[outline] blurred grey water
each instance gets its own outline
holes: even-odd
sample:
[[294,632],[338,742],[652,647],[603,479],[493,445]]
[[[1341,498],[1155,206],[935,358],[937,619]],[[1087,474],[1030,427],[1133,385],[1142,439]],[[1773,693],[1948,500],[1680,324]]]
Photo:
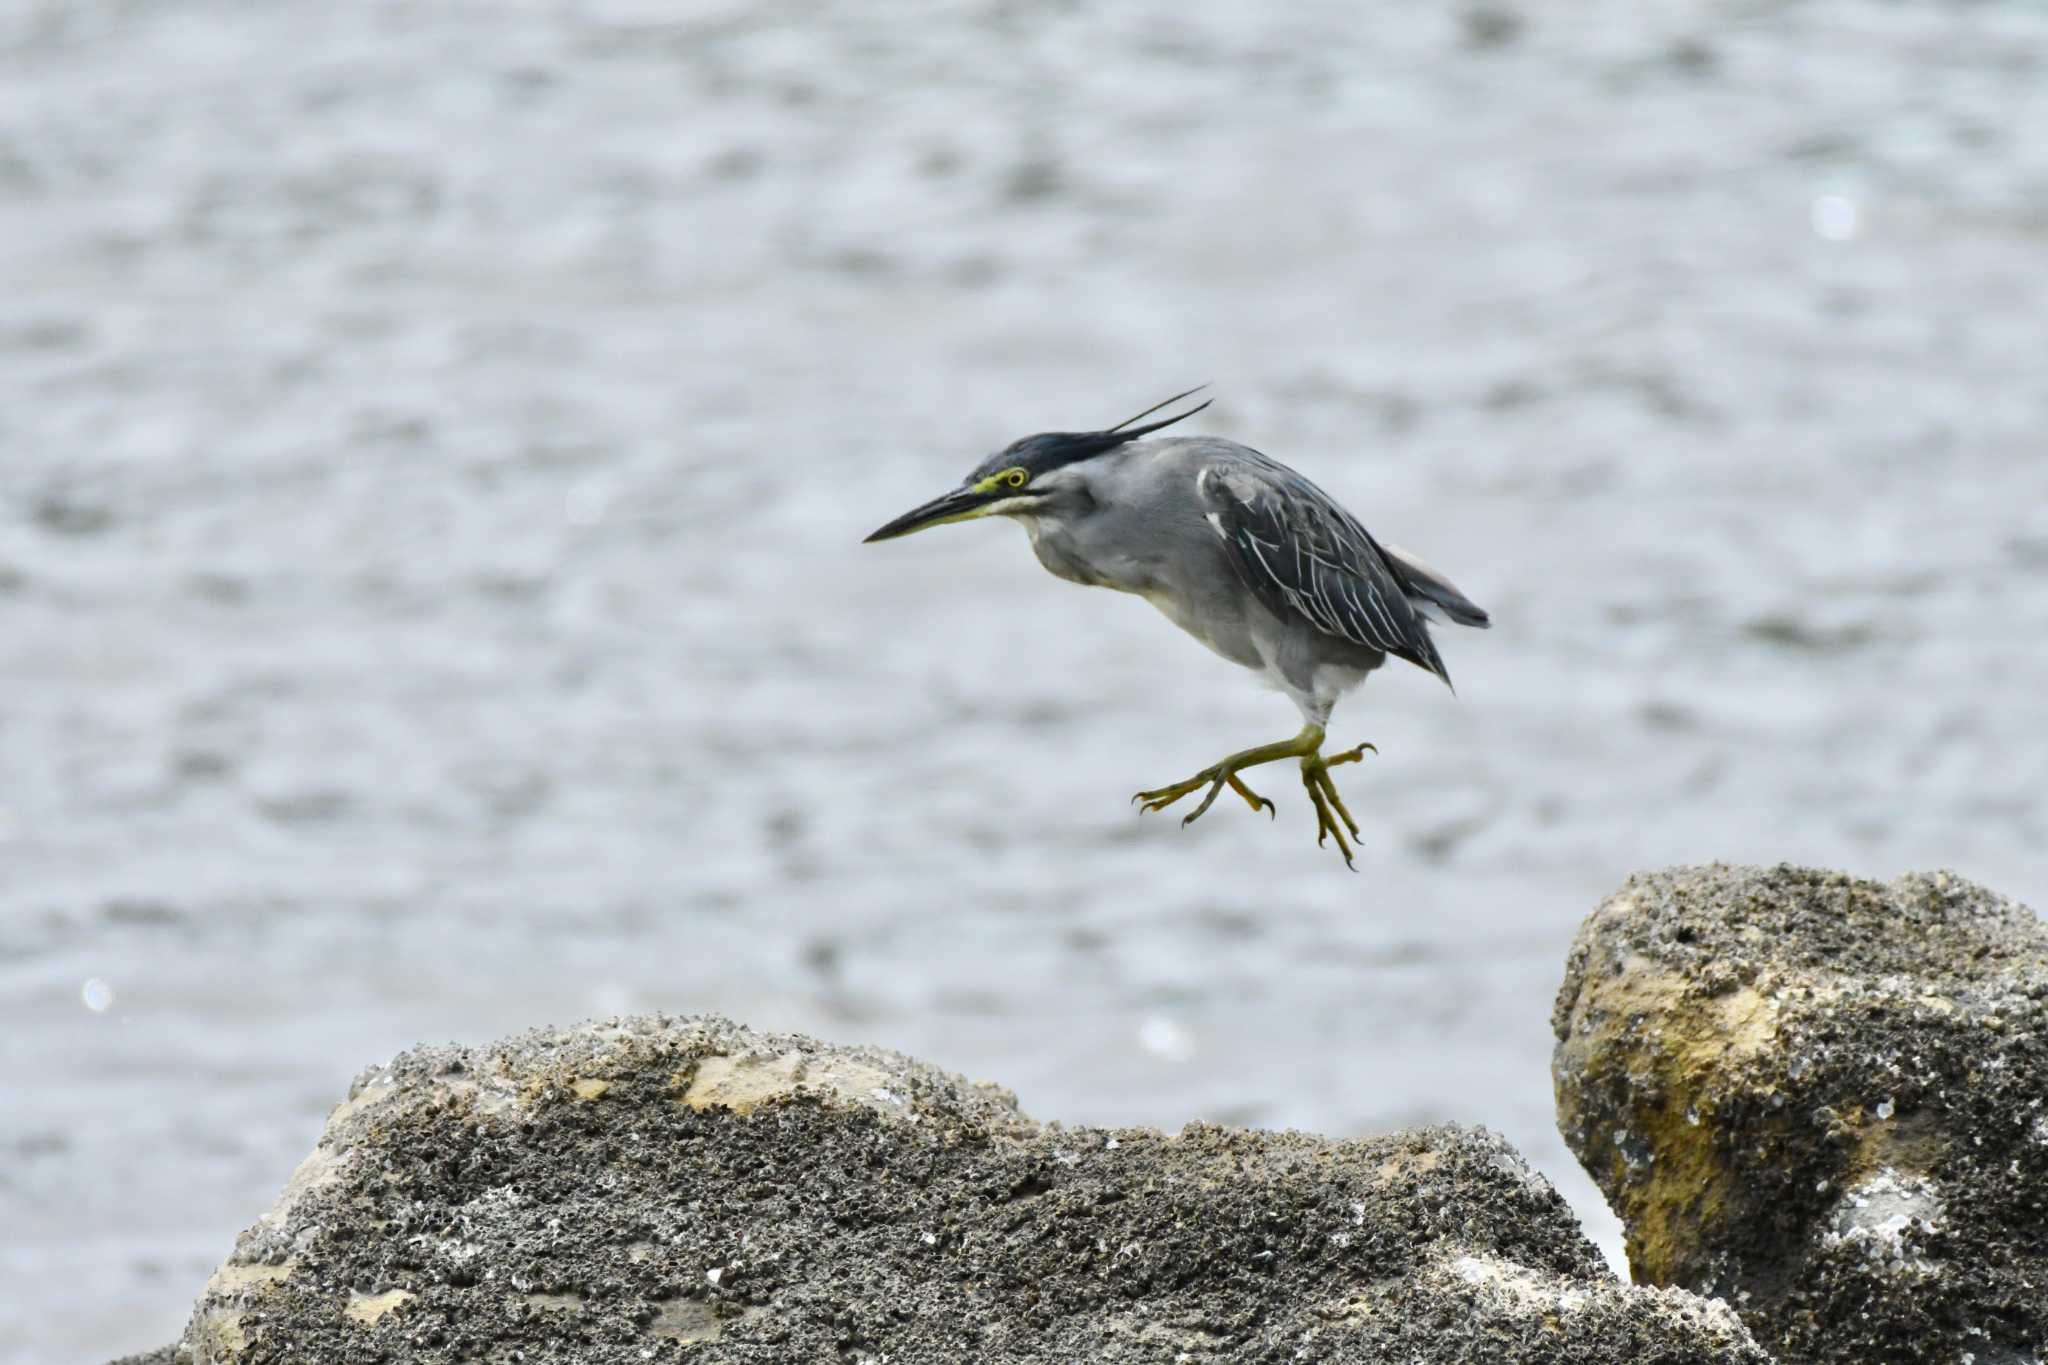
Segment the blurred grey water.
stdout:
[[[1946,865],[2039,905],[2048,889],[2048,459],[2048,11],[2034,5],[1596,3],[1561,9],[1164,5],[400,4],[0,2],[0,632],[0,1360],[90,1360],[170,1339],[200,1282],[301,1157],[353,1071],[402,1047],[629,1009],[699,1010],[896,1047],[1013,1087],[1037,1116],[1172,1125],[1192,1116],[1347,1134],[1445,1118],[1500,1128],[1566,1190],[1610,1248],[1614,1226],[1552,1130],[1546,1012],[1575,923],[1630,868],[1676,861],[1798,859],[1871,873]],[[1345,785],[1367,827],[1358,877],[1311,843],[1309,811],[1283,775],[1277,825],[1222,806],[1193,830],[1130,814],[1127,795],[1294,727],[1293,712],[1134,601],[1048,580],[1011,527],[968,526],[871,549],[857,539],[1016,434],[1105,423],[1202,379],[1220,399],[1200,423],[1301,466],[1384,536],[1434,559],[1496,614],[1493,632],[1439,631],[1460,694],[1390,669],[1339,711],[1334,738],[1382,747]]]

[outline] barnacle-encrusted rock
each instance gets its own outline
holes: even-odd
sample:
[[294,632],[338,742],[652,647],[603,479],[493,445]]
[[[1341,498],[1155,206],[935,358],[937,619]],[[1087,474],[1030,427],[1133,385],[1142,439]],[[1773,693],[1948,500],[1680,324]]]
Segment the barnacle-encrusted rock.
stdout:
[[1824,871],[1706,866],[1634,876],[1581,927],[1553,1017],[1560,1129],[1624,1222],[1635,1279],[1728,1297],[1765,1346],[1785,1361],[2017,1363],[2048,1358],[2048,933],[2033,911],[1950,874],[1910,875],[1886,885]]
[[1732,1311],[1681,1291],[1630,1288],[1614,1281],[1556,1193],[1494,1135],[1448,1127],[1349,1142],[1195,1125],[1178,1135],[1037,1125],[1009,1096],[890,1053],[756,1033],[717,1019],[638,1018],[514,1038],[489,1048],[422,1048],[361,1076],[275,1207],[250,1228],[206,1288],[178,1352],[182,1362],[490,1362],[1043,1361],[1766,1362]]

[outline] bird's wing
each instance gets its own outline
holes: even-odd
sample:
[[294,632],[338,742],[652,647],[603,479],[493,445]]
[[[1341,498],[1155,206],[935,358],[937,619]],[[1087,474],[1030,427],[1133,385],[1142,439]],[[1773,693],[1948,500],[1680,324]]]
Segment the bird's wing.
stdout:
[[1235,459],[1208,465],[1197,474],[1196,483],[1208,523],[1229,548],[1242,580],[1269,608],[1282,616],[1298,615],[1323,633],[1408,660],[1449,682],[1447,671],[1396,567],[1360,523],[1311,482],[1277,463]]

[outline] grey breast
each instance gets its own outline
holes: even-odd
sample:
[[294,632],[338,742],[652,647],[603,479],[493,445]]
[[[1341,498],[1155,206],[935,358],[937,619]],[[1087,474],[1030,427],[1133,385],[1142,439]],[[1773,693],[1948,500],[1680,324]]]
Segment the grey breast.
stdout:
[[1035,553],[1049,571],[1068,580],[1142,595],[1185,631],[1224,657],[1247,667],[1260,668],[1263,661],[1256,637],[1250,616],[1267,617],[1269,613],[1246,597],[1228,553],[1203,518],[1194,482],[1205,464],[1205,447],[1216,443],[1199,439],[1137,441],[1110,456],[1075,466],[1069,476],[1086,484],[1085,511],[1070,517],[1046,517],[1031,528]]

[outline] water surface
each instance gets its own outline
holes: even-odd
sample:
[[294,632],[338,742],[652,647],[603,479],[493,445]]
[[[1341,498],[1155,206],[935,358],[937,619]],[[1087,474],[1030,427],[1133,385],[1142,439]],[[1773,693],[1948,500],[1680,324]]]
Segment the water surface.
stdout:
[[[0,1360],[93,1360],[171,1339],[203,1278],[280,1186],[356,1070],[403,1047],[627,1010],[700,1010],[898,1048],[1013,1087],[1041,1118],[1174,1126],[1191,1117],[1351,1134],[1448,1119],[1501,1129],[1566,1191],[1610,1249],[1614,1226],[1553,1130],[1547,1013],[1577,921],[1631,869],[1678,861],[1799,859],[1879,875],[1944,865],[2039,904],[2048,888],[2048,523],[2047,14],[2035,6],[1597,4],[1563,15],[1305,3],[1274,17],[1221,1],[1122,7],[579,4],[16,3],[0,16],[0,1057]],[[970,525],[873,548],[858,538],[1025,431],[1101,425],[1204,379],[1219,397],[1200,425],[1289,460],[1494,611],[1492,632],[1439,631],[1458,695],[1411,668],[1384,671],[1338,713],[1333,739],[1382,749],[1342,779],[1365,830],[1357,876],[1326,849],[1290,776],[1268,777],[1276,824],[1225,801],[1192,830],[1131,814],[1128,795],[1295,728],[1293,709],[1129,599],[1051,581],[1012,527]]]

